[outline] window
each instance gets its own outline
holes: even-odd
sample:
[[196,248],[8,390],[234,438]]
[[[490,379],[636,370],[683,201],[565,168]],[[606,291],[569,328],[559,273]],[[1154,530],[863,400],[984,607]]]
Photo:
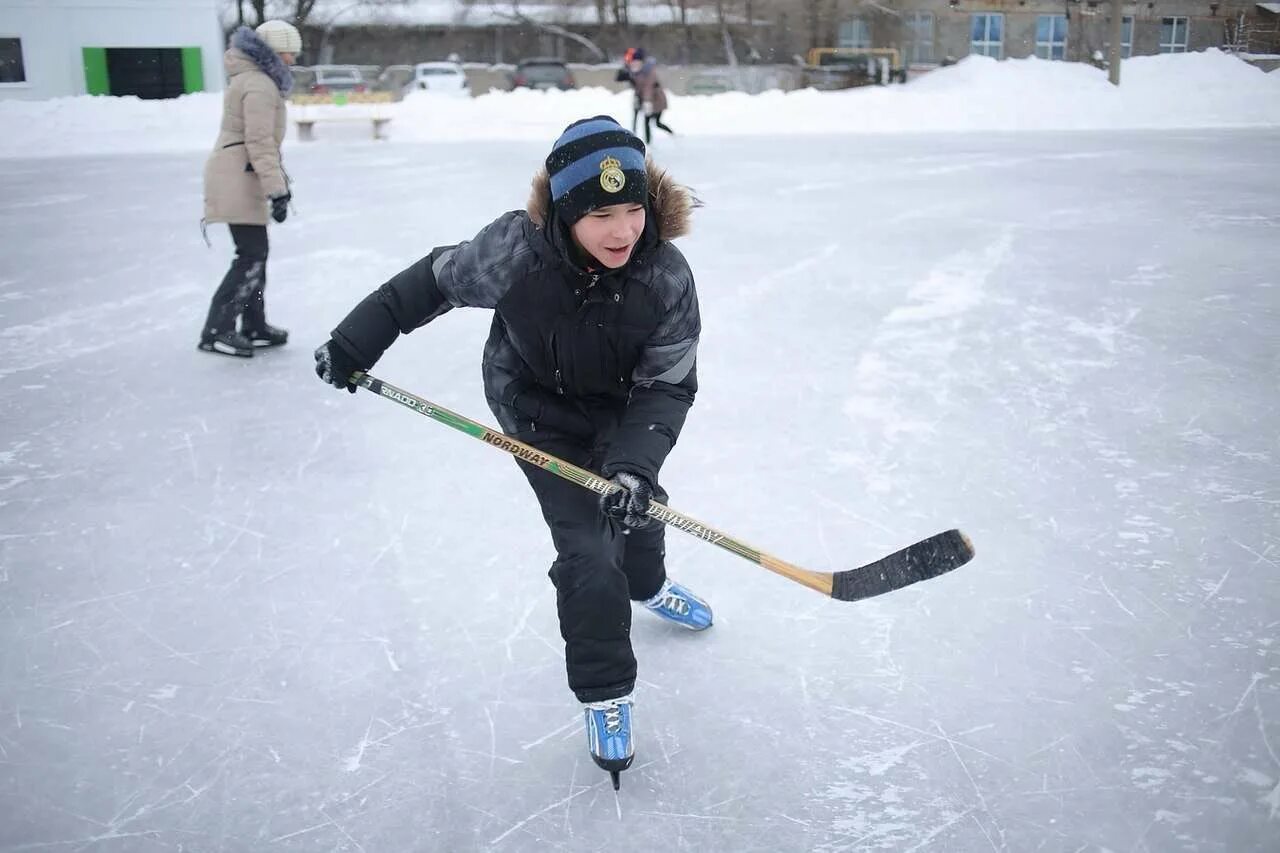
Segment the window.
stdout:
[[1038,15],[1037,18],[1035,55],[1040,59],[1064,60],[1067,35],[1067,20],[1065,15]]
[[0,37],[0,84],[20,84],[26,82],[25,70],[20,39],[15,37]]
[[904,59],[908,64],[933,62],[933,47],[934,17],[932,13],[922,12],[905,12],[903,16],[905,51]]
[[1188,17],[1166,17],[1162,19],[1160,49],[1161,53],[1182,53],[1187,51],[1188,39]]
[[1003,59],[1003,14],[984,13],[971,15],[971,42],[970,53],[988,56],[998,59]]
[[839,29],[837,46],[843,48],[869,48],[871,44],[870,32],[867,22],[862,19],[855,18],[841,23]]

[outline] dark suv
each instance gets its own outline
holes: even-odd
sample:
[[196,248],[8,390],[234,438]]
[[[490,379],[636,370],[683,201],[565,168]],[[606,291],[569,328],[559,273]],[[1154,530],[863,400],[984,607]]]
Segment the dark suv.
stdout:
[[569,90],[577,87],[574,79],[565,62],[552,58],[531,58],[520,61],[511,77],[511,89],[515,89],[523,87],[537,89],[550,89]]

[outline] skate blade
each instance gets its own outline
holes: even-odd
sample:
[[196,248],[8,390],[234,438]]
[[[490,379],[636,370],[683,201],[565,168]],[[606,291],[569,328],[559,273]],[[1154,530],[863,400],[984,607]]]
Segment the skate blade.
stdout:
[[620,771],[612,770],[610,773],[613,788],[616,792],[620,790]]
[[253,353],[252,349],[246,350],[236,348],[219,341],[208,343],[202,342],[198,344],[198,349],[202,351],[231,356],[246,358],[252,357]]

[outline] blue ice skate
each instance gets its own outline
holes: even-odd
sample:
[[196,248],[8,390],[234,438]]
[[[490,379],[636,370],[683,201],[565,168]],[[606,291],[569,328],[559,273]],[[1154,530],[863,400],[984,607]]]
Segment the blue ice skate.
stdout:
[[632,698],[628,696],[599,702],[583,703],[589,751],[596,764],[603,769],[610,772],[614,789],[618,791],[620,783],[619,773],[631,765],[634,755],[634,747],[632,737]]
[[695,631],[705,630],[712,625],[712,611],[707,603],[679,584],[667,579],[656,595],[644,602],[645,607],[663,618]]

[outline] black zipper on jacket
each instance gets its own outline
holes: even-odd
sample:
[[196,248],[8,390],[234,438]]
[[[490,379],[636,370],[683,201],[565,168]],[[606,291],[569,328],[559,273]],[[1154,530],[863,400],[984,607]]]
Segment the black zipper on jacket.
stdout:
[[[557,393],[562,396],[566,394],[565,390],[562,371],[559,364],[556,332],[552,330],[550,337],[551,358]],[[584,288],[575,289],[575,297],[582,297],[575,308],[575,315],[579,313],[586,300],[586,292],[596,285],[602,276],[598,273],[588,272],[589,280]]]
[[553,367],[557,394],[561,395],[565,394],[563,383],[561,370],[558,361],[558,356],[556,344],[556,332],[552,330],[549,341],[550,345],[552,366]]

